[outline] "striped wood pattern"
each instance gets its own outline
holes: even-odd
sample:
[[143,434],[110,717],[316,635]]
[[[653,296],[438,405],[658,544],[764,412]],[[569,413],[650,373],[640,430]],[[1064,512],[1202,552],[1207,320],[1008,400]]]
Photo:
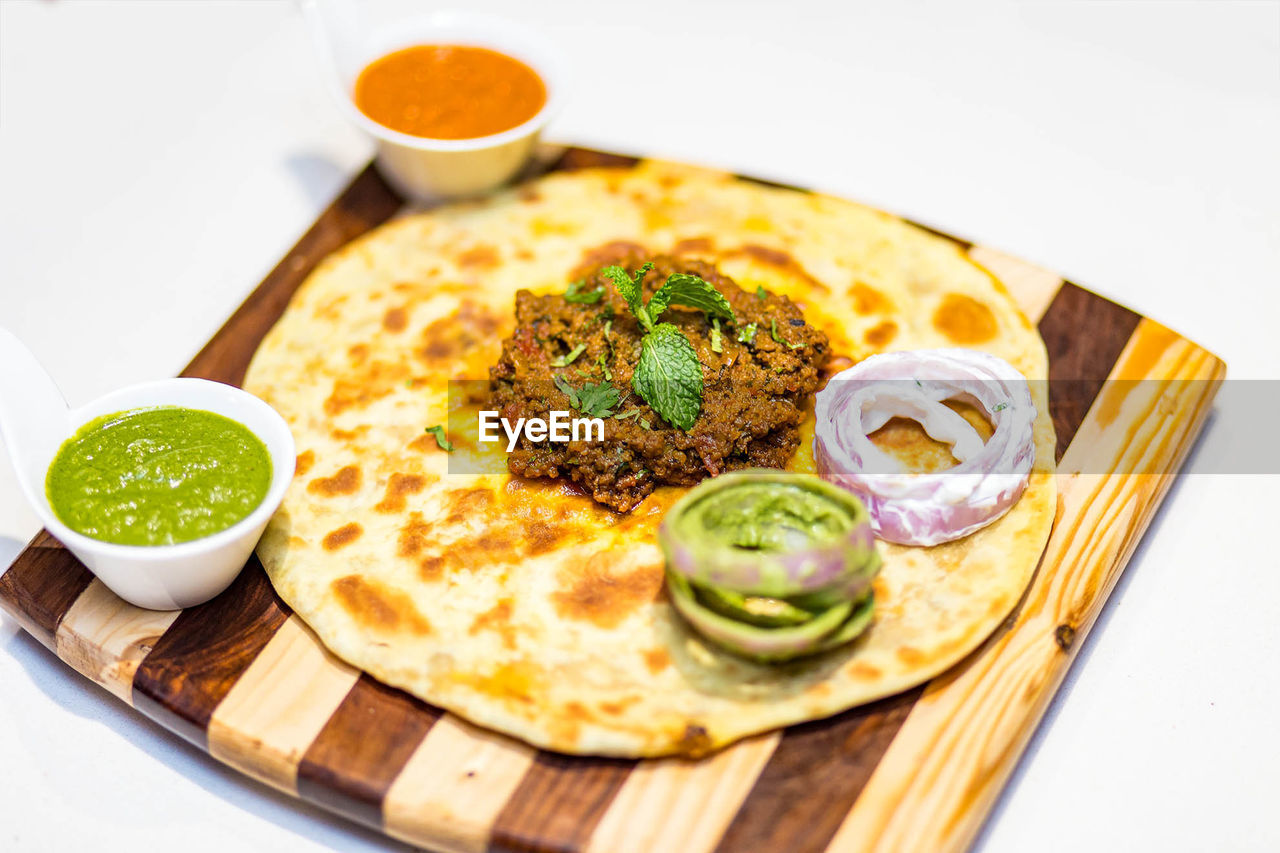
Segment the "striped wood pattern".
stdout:
[[297,774],[301,760],[358,679],[359,671],[330,654],[298,616],[292,615],[282,623],[214,709],[207,731],[208,749],[213,756],[251,776],[290,794],[297,794]]
[[298,771],[298,791],[301,795],[373,826],[381,826],[384,800],[389,813],[395,800],[388,796],[393,783],[413,777],[411,769],[420,745],[441,715],[439,711],[403,692],[386,686],[362,674],[331,716],[304,756]]
[[[77,670],[232,766],[264,782],[412,842],[443,850],[962,850],[975,835],[1173,477],[1093,474],[1100,458],[1176,468],[1200,428],[1225,367],[1215,357],[1157,324],[1010,256],[957,239],[954,246],[998,276],[1039,328],[1050,354],[1052,415],[1059,433],[1060,499],[1054,531],[1032,586],[1012,618],[966,661],[923,687],[827,719],[748,739],[704,760],[627,761],[557,756],[479,729],[364,676],[331,656],[273,592],[256,558],[222,597],[179,614],[142,611],[117,600],[44,531],[0,579],[0,604]],[[402,204],[371,169],[363,171],[191,363],[185,374],[239,383],[253,351],[315,263],[337,247],[394,215]],[[569,148],[550,168],[632,164],[633,158]],[[1106,378],[1161,378],[1165,383],[1103,384]]]
[[[1160,377],[1168,382],[1113,382],[1105,386],[1061,460],[1056,526],[1037,574],[1010,626],[995,635],[967,661],[930,683],[832,843],[832,850],[927,851],[964,849],[974,837],[1074,657],[1174,476],[1165,474],[1100,474],[1095,464],[1101,446],[1120,470],[1145,470],[1139,460],[1176,460],[1169,470],[1179,465],[1209,410],[1211,390],[1223,376],[1222,362],[1153,321],[1143,318],[1117,360],[1111,375],[1125,379]],[[1122,411],[1126,430],[1109,429],[1108,417]]]
[[137,608],[122,610],[120,600],[101,582],[94,579],[66,612],[56,629],[55,648],[57,655],[79,672],[131,705],[133,680],[139,664],[179,615],[179,611],[154,611]]

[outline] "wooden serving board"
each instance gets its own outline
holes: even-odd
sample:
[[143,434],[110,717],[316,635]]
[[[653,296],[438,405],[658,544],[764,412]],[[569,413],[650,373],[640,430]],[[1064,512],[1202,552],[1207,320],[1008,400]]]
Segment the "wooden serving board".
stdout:
[[[1226,368],[1218,358],[1153,321],[1000,252],[947,237],[1004,282],[1043,335],[1050,357],[1051,409],[1058,436],[1059,492],[1055,526],[1033,582],[1011,618],[962,663],[922,687],[842,714],[749,739],[703,760],[618,760],[559,756],[475,727],[368,677],[330,655],[274,592],[255,558],[226,593],[200,607],[170,613],[139,610],[116,598],[46,532],[41,532],[0,579],[0,604],[64,661],[121,699],[255,779],[417,844],[441,850],[623,851],[882,850],[959,851],[973,839],[1167,489],[1198,432]],[[370,167],[359,175],[197,356],[183,374],[238,384],[256,347],[314,265],[331,251],[396,214],[403,204]],[[632,164],[632,158],[570,148],[550,168]]]

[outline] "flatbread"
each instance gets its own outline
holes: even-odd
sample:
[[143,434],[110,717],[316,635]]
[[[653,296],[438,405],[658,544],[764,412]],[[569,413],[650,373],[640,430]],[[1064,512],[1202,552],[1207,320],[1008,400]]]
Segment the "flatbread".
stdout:
[[[976,647],[1011,611],[1031,578],[1053,523],[1053,434],[1043,382],[1035,382],[1037,469],[1024,496],[1003,519],[967,539],[928,549],[881,545],[885,567],[877,580],[875,624],[850,647],[788,665],[756,666],[706,644],[688,630],[665,599],[656,523],[684,490],[663,486],[626,516],[613,513],[561,483],[524,480],[501,473],[460,474],[476,451],[476,432],[463,394],[448,395],[450,378],[484,379],[513,323],[514,291],[562,292],[571,271],[615,241],[710,260],[742,286],[789,294],[851,361],[885,350],[965,345],[997,354],[1034,381],[1048,375],[1044,344],[1002,286],[953,243],[880,212],[831,197],[763,186],[710,171],[647,161],[635,168],[557,173],[486,200],[403,217],[353,242],[320,264],[258,350],[244,384],[288,419],[300,450],[296,478],[257,551],[279,594],[337,655],[381,680],[473,721],[554,751],[629,756],[700,754],[752,733],[824,716],[909,688],[944,670]],[[452,408],[453,455],[441,451],[424,427],[445,422]],[[792,469],[812,472],[812,417]]]

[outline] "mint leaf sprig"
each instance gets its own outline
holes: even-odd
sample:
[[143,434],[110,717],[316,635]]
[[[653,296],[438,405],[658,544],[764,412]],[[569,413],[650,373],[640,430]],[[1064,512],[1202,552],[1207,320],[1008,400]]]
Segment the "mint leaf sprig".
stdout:
[[632,275],[616,265],[605,268],[601,273],[614,283],[644,331],[641,343],[641,354],[632,378],[632,386],[638,395],[668,422],[685,431],[691,429],[699,415],[703,394],[701,367],[692,345],[674,324],[658,322],[659,317],[670,305],[681,305],[705,311],[709,316],[734,322],[734,313],[727,300],[709,283],[696,275],[672,274],[646,304],[643,298],[642,281],[654,265],[646,263]]

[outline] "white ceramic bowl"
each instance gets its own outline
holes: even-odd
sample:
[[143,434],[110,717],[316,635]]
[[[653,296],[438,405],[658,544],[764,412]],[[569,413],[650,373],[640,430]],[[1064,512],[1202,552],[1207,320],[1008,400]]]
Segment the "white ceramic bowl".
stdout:
[[[138,606],[158,610],[179,609],[203,603],[228,587],[244,566],[268,522],[281,503],[294,474],[296,458],[295,442],[284,419],[263,401],[235,387],[202,379],[180,378],[138,384],[105,395],[77,409],[67,409],[53,383],[16,338],[0,328],[0,395],[0,423],[23,493],[47,529],[118,596]],[[60,521],[49,504],[44,487],[49,466],[63,442],[81,426],[98,417],[120,411],[157,406],[175,406],[212,411],[243,424],[265,443],[274,469],[266,498],[249,516],[227,529],[203,538],[172,545],[138,546],[107,543],[75,532]]]
[[[366,5],[358,0],[301,0],[302,8],[334,98],[351,121],[371,135],[377,143],[377,167],[386,180],[399,192],[414,201],[425,202],[483,194],[513,179],[533,154],[542,130],[563,103],[566,82],[563,64],[553,44],[533,30],[504,18],[468,12],[448,11],[416,16],[388,16],[376,21],[377,4]],[[534,68],[547,86],[547,100],[541,110],[525,123],[501,133],[472,139],[442,140],[419,137],[395,131],[369,118],[355,106],[353,95],[355,79],[370,62],[398,49],[421,44],[449,44],[488,47],[514,57]]]

